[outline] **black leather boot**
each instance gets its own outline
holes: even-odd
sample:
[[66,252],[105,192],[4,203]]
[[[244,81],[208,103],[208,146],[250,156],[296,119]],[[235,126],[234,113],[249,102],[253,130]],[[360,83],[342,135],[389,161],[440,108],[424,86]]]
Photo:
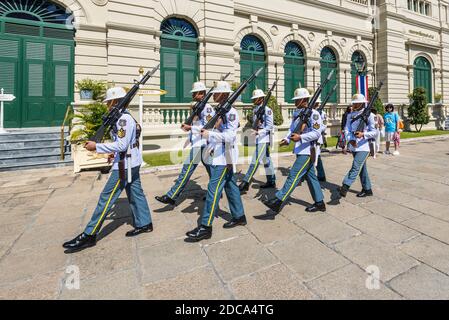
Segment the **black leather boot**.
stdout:
[[239,218],[232,218],[232,220],[228,222],[223,225],[223,228],[228,229],[233,228],[239,226],[245,226],[247,223],[246,216],[243,216]]
[[278,213],[282,210],[281,209],[283,202],[280,200],[276,198],[275,198],[268,200],[262,202],[265,204],[265,205],[275,212]]
[[276,188],[276,186],[275,182],[267,182],[267,183],[260,186],[260,189],[263,189]]
[[239,186],[239,189],[241,194],[247,192],[249,190],[249,186],[250,186],[248,182],[243,181]]
[[146,233],[154,231],[153,230],[153,224],[151,223],[146,226],[141,227],[137,227],[134,229],[126,233],[126,237],[133,237],[138,235],[142,233]]
[[186,233],[187,237],[189,238],[185,239],[189,242],[198,242],[205,239],[210,239],[212,235],[212,227],[208,227],[202,225],[198,227],[191,231]]
[[317,212],[319,211],[324,212],[326,211],[326,207],[324,202],[322,201],[320,202],[315,203],[311,206],[307,207],[305,211],[310,213]]
[[176,202],[172,199],[166,195],[161,196],[163,197],[157,196],[155,198],[156,200],[162,203],[172,205],[174,206]]
[[63,248],[67,249],[71,252],[75,252],[80,251],[87,248],[92,247],[96,245],[96,235],[88,235],[84,233],[82,233],[75,238],[71,240],[66,242],[63,244]]
[[348,186],[344,184],[338,189],[338,190],[341,197],[346,197],[347,193],[349,189],[349,186]]
[[361,192],[357,194],[357,197],[362,198],[370,196],[373,196],[373,193],[371,189],[369,190],[365,190],[363,188]]

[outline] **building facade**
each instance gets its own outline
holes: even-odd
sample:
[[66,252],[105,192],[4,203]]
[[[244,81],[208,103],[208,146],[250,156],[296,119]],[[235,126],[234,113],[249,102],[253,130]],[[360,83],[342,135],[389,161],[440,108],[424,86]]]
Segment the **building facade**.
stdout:
[[[381,79],[385,84],[380,96],[384,102],[392,102],[399,105],[408,103],[408,95],[417,85],[426,89],[431,106],[432,126],[438,125],[447,114],[447,110],[435,102],[449,102],[449,1],[440,0],[222,0],[0,0],[0,86],[17,97],[16,101],[6,105],[5,126],[16,128],[60,125],[68,104],[79,101],[79,94],[74,86],[76,80],[91,78],[129,87],[138,76],[139,68],[149,69],[161,63],[160,71],[150,80],[149,87],[167,90],[166,96],[145,96],[144,121],[146,135],[153,136],[155,145],[167,127],[176,127],[188,113],[191,84],[198,78],[210,86],[223,75],[230,72],[229,82],[239,83],[259,67],[264,66],[266,71],[251,87],[267,88],[276,78],[280,79],[276,95],[287,121],[293,107],[290,100],[294,89],[299,86],[314,88],[334,69],[334,75],[324,94],[337,83],[338,90],[331,96],[328,113],[336,124],[355,90],[355,78],[358,66],[365,65],[371,86]],[[245,116],[244,106],[249,102],[250,89],[242,97],[242,116]],[[132,106],[133,110],[137,107],[137,100]]]

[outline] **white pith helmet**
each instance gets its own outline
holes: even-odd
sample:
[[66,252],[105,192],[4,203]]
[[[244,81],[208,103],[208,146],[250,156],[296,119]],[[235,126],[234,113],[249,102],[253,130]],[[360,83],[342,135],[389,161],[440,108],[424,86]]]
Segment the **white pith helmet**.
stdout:
[[203,91],[207,91],[207,89],[204,83],[199,81],[198,82],[194,82],[192,88],[191,93],[201,92]]
[[367,102],[365,96],[362,94],[354,94],[352,98],[352,102],[350,102],[354,105],[355,104],[365,103]]
[[262,89],[257,89],[253,91],[253,95],[251,99],[253,100],[256,99],[261,98],[266,96]]
[[212,92],[213,93],[231,93],[234,91],[232,91],[229,83],[225,81],[218,81],[216,85],[216,86]]
[[305,88],[297,88],[294,93],[294,98],[293,96],[292,100],[297,100],[301,99],[310,98],[311,96],[309,91]]
[[105,102],[122,98],[126,96],[126,92],[124,88],[122,87],[114,87],[109,89],[108,89],[106,93],[106,98],[102,101]]

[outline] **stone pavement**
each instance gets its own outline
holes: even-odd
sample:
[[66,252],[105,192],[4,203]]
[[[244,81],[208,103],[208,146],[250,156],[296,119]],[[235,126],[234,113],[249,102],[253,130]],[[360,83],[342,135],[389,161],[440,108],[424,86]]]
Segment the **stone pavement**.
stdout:
[[[404,143],[399,157],[383,156],[368,161],[374,188],[375,197],[362,200],[355,198],[355,192],[361,188],[358,182],[346,199],[338,201],[333,196],[351,162],[351,157],[339,154],[325,155],[324,162],[330,183],[324,184],[328,213],[307,215],[303,208],[312,201],[305,184],[294,191],[291,201],[274,220],[264,215],[268,212],[259,199],[258,182],[264,182],[261,174],[248,194],[244,196],[244,205],[249,222],[247,226],[229,230],[222,229],[222,224],[229,218],[226,198],[221,200],[219,216],[215,221],[213,238],[198,244],[184,243],[184,233],[195,227],[207,180],[204,169],[200,166],[179,205],[171,211],[155,201],[154,196],[166,192],[179,171],[161,171],[143,174],[143,185],[152,209],[155,231],[133,239],[125,238],[125,232],[132,228],[126,199],[121,199],[104,225],[97,246],[73,255],[65,255],[60,244],[82,231],[92,212],[107,177],[93,171],[74,175],[69,168],[0,173],[0,299],[125,299],[419,299],[449,299],[449,139],[438,139]],[[279,158],[278,187],[282,184],[293,161],[293,155]],[[70,289],[69,281],[79,269],[80,289]],[[381,273],[379,286],[366,271]]]

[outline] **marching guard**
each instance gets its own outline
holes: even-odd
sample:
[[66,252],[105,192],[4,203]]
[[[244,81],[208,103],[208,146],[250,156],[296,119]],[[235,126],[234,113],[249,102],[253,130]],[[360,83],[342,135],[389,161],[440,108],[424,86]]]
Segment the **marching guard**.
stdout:
[[365,127],[364,132],[358,132],[357,130],[359,122],[364,120],[362,119],[354,121],[354,119],[362,113],[367,102],[365,96],[361,94],[355,94],[352,99],[352,112],[348,114],[344,132],[345,130],[345,136],[348,137],[349,143],[349,150],[351,151],[354,158],[351,169],[345,177],[339,191],[341,197],[346,197],[348,191],[350,187],[359,175],[362,186],[362,191],[356,195],[359,197],[373,196],[370,179],[368,173],[366,162],[370,154],[369,140],[376,138],[377,130],[375,127],[374,114],[371,113],[368,119],[368,123]]
[[312,111],[312,115],[303,134],[294,133],[294,129],[301,120],[300,114],[307,108],[309,100],[311,96],[309,92],[306,88],[298,88],[295,92],[294,97],[295,105],[299,110],[295,111],[290,129],[286,137],[281,141],[280,145],[288,145],[292,139],[295,144],[293,152],[296,156],[296,160],[291,169],[288,177],[282,189],[278,191],[273,199],[263,201],[264,204],[278,214],[281,210],[283,205],[304,176],[307,182],[309,189],[314,200],[314,204],[306,209],[307,212],[327,211],[323,200],[325,199],[315,172],[314,160],[311,159],[311,150],[312,144],[317,142],[320,137],[322,130],[322,121],[319,113],[315,110]]
[[[140,127],[131,115],[126,111],[112,128],[111,133],[113,142],[107,143],[97,143],[90,141],[86,143],[85,148],[90,151],[95,151],[100,154],[113,154],[113,165],[111,174],[101,194],[96,208],[89,222],[82,233],[72,240],[64,243],[63,246],[70,253],[82,250],[96,245],[96,237],[103,223],[111,208],[119,197],[122,191],[126,190],[134,221],[134,229],[126,233],[127,237],[137,236],[142,233],[154,231],[150,211],[147,200],[142,188],[140,176],[140,167],[143,161],[139,146]],[[126,91],[120,87],[115,87],[108,90],[104,102],[106,102],[110,110],[122,98],[126,96]],[[126,171],[131,167],[130,182],[128,181],[129,173]],[[131,166],[129,166],[129,161],[131,161]]]
[[[172,188],[164,196],[156,196],[155,199],[162,203],[166,204],[175,205],[176,201],[184,190],[187,184],[198,165],[200,161],[203,163],[210,178],[210,158],[206,151],[207,142],[201,135],[201,128],[214,116],[215,112],[211,105],[207,103],[198,118],[194,119],[192,126],[185,124],[182,125],[182,129],[187,132],[189,132],[189,137],[191,145],[190,155],[186,159],[182,168],[181,172]],[[193,99],[196,103],[202,101],[206,94],[206,86],[201,82],[195,82],[191,91]]]
[[[208,149],[212,154],[210,169],[211,174],[207,192],[205,205],[200,219],[199,226],[193,230],[186,233],[188,242],[197,242],[202,240],[211,238],[212,234],[212,223],[218,207],[218,203],[224,189],[228,198],[230,211],[232,216],[232,220],[224,224],[224,228],[233,228],[247,223],[241,198],[234,174],[234,166],[238,159],[237,132],[239,125],[239,117],[236,109],[232,107],[222,120],[218,122],[216,130],[202,130],[202,135],[209,143]],[[220,104],[227,100],[232,91],[229,84],[225,81],[219,81],[214,90],[214,101]]]
[[[320,114],[320,115],[322,122],[322,126],[323,130],[322,130],[320,138],[318,141],[319,146],[317,146],[317,162],[316,166],[317,172],[317,177],[320,182],[326,182],[326,176],[324,166],[322,161],[321,154],[322,151],[321,146],[325,146],[326,144],[326,138],[325,134],[327,129],[327,116],[324,110],[322,110]],[[318,99],[314,109],[316,109],[320,107],[321,101],[322,100]]]
[[[252,179],[260,164],[264,164],[267,180],[266,184],[260,185],[260,189],[275,188],[275,175],[274,168],[270,153],[271,140],[274,128],[273,111],[267,106],[265,106],[265,113],[263,117],[263,121],[259,123],[257,132],[253,130],[252,131],[256,138],[256,149],[253,155],[251,163],[243,180],[239,187],[240,192],[244,193],[248,191]],[[264,102],[265,94],[261,89],[254,90],[252,99],[254,104],[254,110],[253,121],[258,121],[256,114],[257,112],[262,106]]]

